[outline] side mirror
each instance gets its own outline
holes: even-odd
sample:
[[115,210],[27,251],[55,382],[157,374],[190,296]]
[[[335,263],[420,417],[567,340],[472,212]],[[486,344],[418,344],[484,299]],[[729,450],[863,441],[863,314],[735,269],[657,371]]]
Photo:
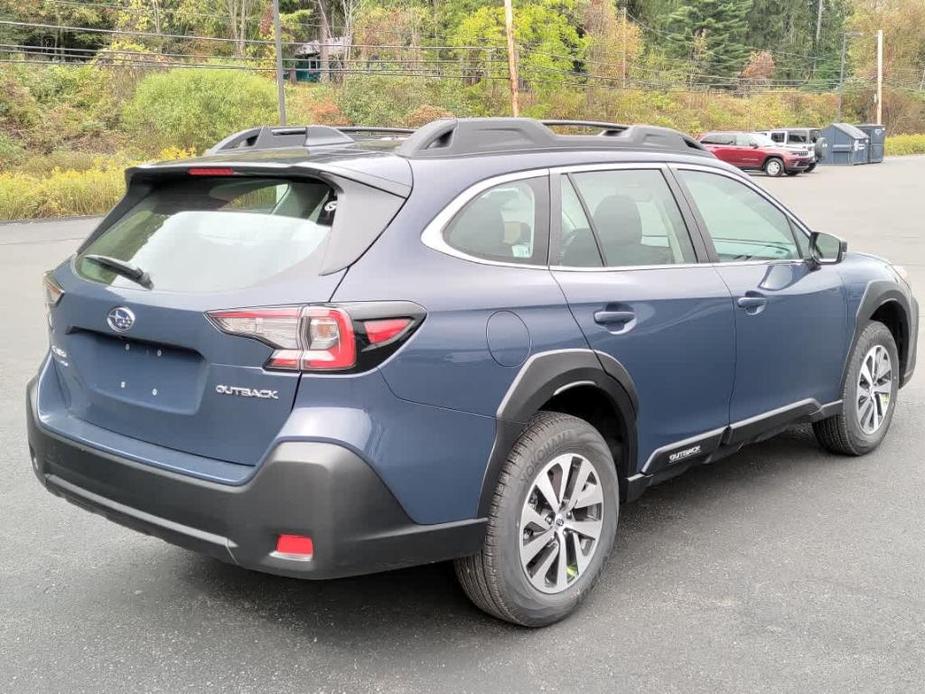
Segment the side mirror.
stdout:
[[812,232],[810,239],[810,251],[811,261],[815,266],[836,264],[841,262],[847,249],[847,242],[833,235],[822,232]]
[[753,142],[749,145],[752,149],[756,149],[760,146],[757,143]]

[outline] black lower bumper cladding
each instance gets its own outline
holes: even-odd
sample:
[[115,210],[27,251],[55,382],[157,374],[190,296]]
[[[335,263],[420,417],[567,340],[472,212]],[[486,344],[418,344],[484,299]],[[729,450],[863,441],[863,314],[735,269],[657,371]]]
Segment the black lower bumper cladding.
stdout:
[[[169,542],[247,568],[282,575],[315,579],[332,578],[375,572],[455,558],[478,552],[484,533],[484,520],[478,519],[435,525],[414,524],[375,472],[353,452],[335,444],[315,442],[281,442],[246,484],[234,486],[215,483],[160,469],[106,453],[60,437],[42,428],[36,418],[33,399],[29,396],[29,444],[36,476],[51,493],[122,525]],[[273,556],[279,534],[310,535],[314,545],[314,556],[308,562]]]

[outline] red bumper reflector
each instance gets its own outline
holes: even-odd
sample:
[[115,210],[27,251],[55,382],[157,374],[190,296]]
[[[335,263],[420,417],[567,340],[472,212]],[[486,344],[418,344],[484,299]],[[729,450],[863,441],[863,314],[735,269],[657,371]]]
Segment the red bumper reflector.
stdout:
[[277,536],[276,554],[283,555],[292,558],[308,559],[312,557],[313,553],[313,542],[311,537],[287,534]]
[[188,174],[194,176],[231,176],[235,174],[234,169],[229,167],[194,167],[188,169]]

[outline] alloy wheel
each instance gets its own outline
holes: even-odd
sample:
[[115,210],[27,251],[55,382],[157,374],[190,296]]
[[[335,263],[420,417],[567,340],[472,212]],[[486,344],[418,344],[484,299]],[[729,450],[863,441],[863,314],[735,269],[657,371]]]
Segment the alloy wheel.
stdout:
[[578,581],[593,558],[603,526],[605,500],[600,482],[590,461],[580,454],[567,453],[558,456],[543,467],[533,480],[522,509],[520,528],[521,543],[520,554],[522,567],[530,583],[538,590],[545,593],[560,593]]
[[883,345],[876,345],[867,352],[862,362],[859,373],[856,394],[856,412],[859,424],[863,432],[869,435],[874,433],[882,426],[889,408],[892,391],[892,365],[889,353]]

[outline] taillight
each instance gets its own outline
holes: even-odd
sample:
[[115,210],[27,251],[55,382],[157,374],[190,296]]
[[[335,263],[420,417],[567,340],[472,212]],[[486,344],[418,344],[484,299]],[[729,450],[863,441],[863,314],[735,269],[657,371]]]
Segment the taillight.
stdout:
[[371,344],[383,344],[402,334],[408,328],[412,322],[412,318],[393,318],[391,319],[384,319],[364,321],[365,334],[368,340]]
[[400,317],[368,317],[371,311],[375,313],[375,304],[365,304],[352,315],[349,306],[262,307],[212,311],[207,315],[219,329],[229,334],[255,339],[275,348],[265,364],[266,369],[296,371],[339,371],[362,370],[371,368],[394,351],[423,318],[423,310],[412,304],[397,304],[393,302],[381,305],[383,310],[393,310],[398,306],[408,309],[412,315]]
[[43,282],[45,293],[45,302],[47,307],[51,308],[57,305],[64,293],[63,288],[53,279],[51,272],[48,272],[44,275]]
[[235,169],[228,167],[192,167],[187,170],[188,175],[195,176],[201,176],[222,177],[235,175]]

